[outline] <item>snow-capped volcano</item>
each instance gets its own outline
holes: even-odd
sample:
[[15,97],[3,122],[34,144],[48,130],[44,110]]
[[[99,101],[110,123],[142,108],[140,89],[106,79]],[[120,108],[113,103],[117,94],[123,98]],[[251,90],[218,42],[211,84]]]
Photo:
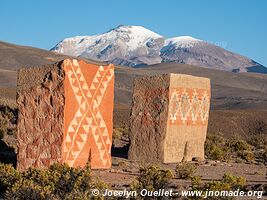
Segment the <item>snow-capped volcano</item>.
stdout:
[[141,26],[125,26],[121,25],[105,33],[91,36],[78,36],[64,39],[51,49],[53,51],[68,55],[96,60],[110,62],[119,65],[135,67],[140,66],[155,64],[163,62],[174,62],[195,65],[203,67],[218,69],[229,71],[242,72],[251,71],[256,72],[267,73],[267,68],[246,57],[239,55],[199,39],[188,36],[183,36],[170,38],[166,38]]
[[78,36],[70,38],[66,38],[50,50],[73,56],[88,58],[96,60],[113,62],[116,64],[131,66],[135,66],[139,64],[155,64],[161,62],[160,54],[160,50],[164,43],[164,39],[162,36],[155,33],[143,27],[139,26],[123,26],[121,25],[114,29],[112,29],[106,33],[92,36]]

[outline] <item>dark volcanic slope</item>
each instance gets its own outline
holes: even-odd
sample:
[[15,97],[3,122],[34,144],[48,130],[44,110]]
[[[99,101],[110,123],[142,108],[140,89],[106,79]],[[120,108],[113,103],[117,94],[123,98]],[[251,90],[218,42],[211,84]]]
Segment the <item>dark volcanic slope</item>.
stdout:
[[61,60],[67,57],[63,55],[56,53],[36,48],[23,46],[15,45],[3,42],[0,41],[0,67],[1,69],[12,70],[16,70],[21,67],[32,65],[30,66],[40,65],[38,66],[56,62],[57,61]]
[[182,47],[171,42],[168,45],[161,49],[161,56],[164,62],[172,62],[181,63],[204,67],[212,69],[218,69],[233,72],[248,72],[267,73],[267,68],[256,62],[248,58],[233,52],[227,50],[215,45],[209,43],[204,41],[197,41],[190,47]]
[[[16,45],[12,44],[3,42],[0,41],[0,69],[6,69],[4,70],[14,71],[22,67],[36,66],[40,66],[57,62],[67,58],[71,58],[71,56],[68,56],[54,52],[51,52],[46,50],[25,46]],[[96,61],[90,60],[86,60],[92,63],[101,63]]]

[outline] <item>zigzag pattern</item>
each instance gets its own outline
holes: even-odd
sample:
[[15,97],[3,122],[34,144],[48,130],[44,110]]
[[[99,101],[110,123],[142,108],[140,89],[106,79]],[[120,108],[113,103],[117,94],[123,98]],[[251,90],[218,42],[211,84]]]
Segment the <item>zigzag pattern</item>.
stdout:
[[111,164],[110,155],[111,143],[111,139],[108,133],[107,127],[99,109],[99,106],[102,100],[104,94],[110,81],[114,77],[114,72],[110,65],[105,70],[103,66],[100,66],[94,77],[89,88],[81,70],[79,64],[77,60],[65,60],[65,69],[72,89],[75,97],[79,105],[78,109],[68,128],[65,138],[63,148],[63,157],[65,161],[72,167],[82,151],[90,133],[94,140],[96,145],[99,152],[100,158],[104,166]]

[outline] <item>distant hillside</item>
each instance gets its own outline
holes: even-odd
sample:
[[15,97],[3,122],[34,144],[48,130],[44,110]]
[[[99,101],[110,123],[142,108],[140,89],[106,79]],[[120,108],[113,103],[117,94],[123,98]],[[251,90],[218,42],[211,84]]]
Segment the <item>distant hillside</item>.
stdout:
[[[127,68],[119,66],[115,68],[115,102],[118,104],[131,104],[132,86],[133,79],[138,76],[151,75],[166,73],[180,73],[206,77],[210,78],[212,83],[212,107],[216,109],[243,109],[252,108],[254,109],[267,108],[267,75],[250,73],[234,73],[218,70],[202,68],[194,66],[175,63],[162,63],[141,68]],[[14,100],[15,99],[16,77],[16,70],[20,67],[39,66],[55,62],[67,57],[57,53],[55,53],[35,48],[15,45],[2,42],[0,44],[0,96],[4,96]],[[89,60],[89,62],[94,62],[96,61]]]
[[[19,69],[20,67],[39,66],[53,63],[57,62],[66,58],[70,58],[72,56],[68,56],[58,53],[49,51],[37,48],[27,46],[23,46],[7,43],[6,42],[0,41],[0,69],[11,70],[12,71]],[[95,61],[86,59],[89,61],[93,63],[97,62]]]
[[132,82],[134,77],[148,75],[152,75],[168,73],[179,73],[192,75],[211,78],[212,87],[212,109],[256,109],[267,108],[267,75],[263,74],[243,73],[234,73],[218,70],[207,69],[194,66],[174,63],[162,63],[159,64],[137,69],[121,67],[117,68],[116,81],[115,81],[117,90],[118,90],[116,98],[117,102],[130,103],[131,99]]
[[[58,53],[32,47],[26,46],[22,46],[8,43],[0,41],[0,98],[2,98],[14,100],[16,95],[15,89],[16,85],[17,74],[16,72],[19,68],[23,67],[40,66],[57,62],[66,58],[70,58],[70,56],[63,55]],[[91,60],[90,60],[90,62],[96,62]]]
[[26,66],[33,65],[31,66],[39,65],[43,65],[55,62],[63,59],[67,57],[61,54],[40,49],[26,46],[21,46],[8,43],[7,43],[0,41],[0,67],[1,69],[12,70],[16,70],[21,67]]

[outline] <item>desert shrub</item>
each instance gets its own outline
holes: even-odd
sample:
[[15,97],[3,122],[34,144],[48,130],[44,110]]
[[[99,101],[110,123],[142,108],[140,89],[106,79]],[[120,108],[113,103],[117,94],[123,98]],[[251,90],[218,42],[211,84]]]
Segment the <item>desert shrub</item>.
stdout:
[[177,178],[184,179],[190,179],[195,173],[197,169],[196,165],[191,163],[178,163],[176,167],[176,174]]
[[212,145],[207,153],[208,158],[212,159],[213,160],[218,160],[222,161],[225,160],[225,153],[224,148],[218,147],[220,146],[213,145],[213,147]]
[[224,144],[225,143],[225,139],[220,135],[214,135],[212,134],[207,136],[207,140],[212,142],[213,144],[217,145]]
[[[246,182],[246,178],[245,178],[241,176],[235,176],[229,173],[225,173],[221,181],[214,181],[203,183],[201,182],[201,178],[196,176],[192,177],[191,178],[192,190],[197,191],[228,191],[241,190],[245,190]],[[207,199],[230,199],[230,197],[216,197],[218,196],[211,197],[211,196]],[[196,197],[196,199],[201,199],[200,197]],[[204,198],[203,196],[202,200]]]
[[236,164],[237,163],[243,163],[244,161],[242,158],[238,157],[235,159]]
[[193,191],[195,188],[199,188],[201,185],[201,177],[199,176],[191,176],[190,178]]
[[244,188],[246,184],[246,178],[241,176],[235,176],[230,173],[225,173],[223,177],[222,182],[227,183],[230,185],[231,190],[244,190]]
[[6,133],[7,134],[11,135],[15,134],[16,130],[16,126],[17,116],[17,109],[9,107],[5,105],[0,105],[0,139],[2,139]]
[[95,188],[99,190],[99,191],[103,191],[108,188],[108,187],[107,183],[106,183],[98,177],[97,177],[93,179],[92,183],[91,188]]
[[229,146],[232,152],[232,154],[235,154],[237,158],[240,158],[248,162],[254,162],[255,158],[255,156],[252,150],[252,146],[245,141],[241,139],[237,139],[233,138],[227,141],[227,146]]
[[[55,164],[50,167],[48,171],[48,175],[49,173],[52,180],[50,181],[54,183],[55,184],[51,186],[56,189],[54,190],[56,195],[63,199],[70,195],[71,194],[81,193],[86,195],[87,191],[90,187],[91,177],[90,173],[90,169],[87,165],[84,169],[75,168],[71,168],[66,165]],[[49,178],[45,177],[45,181],[50,182]]]
[[262,158],[264,163],[267,163],[267,144],[263,150],[262,154],[261,155]]
[[260,148],[265,146],[266,144],[267,146],[267,138],[266,134],[256,134],[252,136],[251,137],[248,142],[250,142],[248,143],[256,148]]
[[[107,188],[106,184],[98,179],[94,179],[91,175],[91,171],[89,165],[84,168],[72,168],[65,165],[59,164],[55,164],[46,170],[41,170],[29,168],[27,171],[21,173],[17,171],[10,165],[6,165],[0,164],[0,184],[1,190],[7,199],[28,199],[26,200],[35,199],[92,199],[91,194],[91,190],[96,188],[100,190]],[[98,199],[101,197],[96,197],[94,198]]]
[[143,189],[146,189],[150,191],[155,191],[157,190],[166,188],[170,180],[173,176],[172,172],[169,170],[164,170],[157,166],[149,166],[147,167],[141,167],[140,170],[140,175],[137,179],[137,180],[132,183],[131,182],[130,188],[133,190],[139,191]]
[[0,116],[0,139],[3,139],[4,135],[8,132],[8,120],[7,119]]
[[240,157],[242,159],[247,161],[248,162],[254,162],[255,158],[255,156],[253,152],[251,151],[240,151],[239,153],[238,151],[238,155],[237,153],[238,157]]
[[265,163],[267,162],[267,135],[265,134],[257,134],[255,135],[254,135],[250,138],[249,143],[254,146],[255,150],[254,153],[255,151],[254,159],[257,158],[257,161]]
[[245,141],[241,139],[237,139],[234,138],[230,139],[227,141],[227,145],[234,151],[238,152],[247,151],[251,151],[252,148],[251,145],[250,145]]
[[229,160],[231,156],[231,152],[229,147],[226,145],[226,141],[223,137],[216,135],[210,135],[212,136],[208,136],[205,143],[205,154],[208,159],[224,161],[228,161]]
[[35,181],[24,179],[20,179],[20,180],[16,182],[12,188],[6,192],[5,197],[7,199],[26,199],[24,200],[31,199],[53,199],[53,197],[52,190],[48,187],[44,187],[44,188],[34,182]]
[[112,133],[113,140],[119,139],[123,136],[122,135],[126,134],[127,130],[126,128],[121,127],[117,127],[113,129],[113,135]]
[[3,118],[7,119],[10,123],[15,124],[17,120],[17,110],[16,108],[12,108],[6,105],[0,105],[0,116]]
[[0,164],[0,193],[12,188],[12,187],[17,181],[21,179],[21,174],[16,170],[14,168],[11,164],[6,165],[1,163]]
[[255,161],[255,157],[252,146],[249,144],[244,140],[236,138],[226,139],[225,139],[220,136],[216,136],[212,135],[214,136],[208,136],[205,145],[205,154],[208,159],[224,161],[234,160],[238,162],[242,162],[245,161],[249,162],[253,162]]

